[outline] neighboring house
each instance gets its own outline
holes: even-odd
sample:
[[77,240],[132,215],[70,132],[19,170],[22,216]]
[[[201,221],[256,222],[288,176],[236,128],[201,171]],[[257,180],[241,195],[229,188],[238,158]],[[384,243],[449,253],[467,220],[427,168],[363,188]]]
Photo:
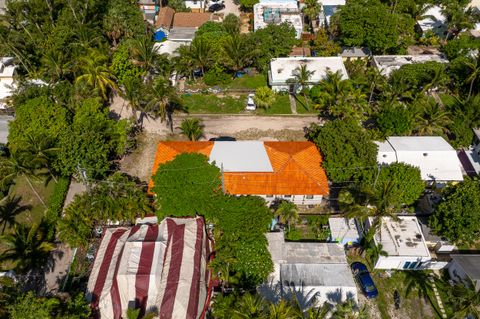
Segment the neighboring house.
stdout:
[[185,5],[186,7],[191,9],[193,13],[203,13],[206,7],[207,0],[184,0]]
[[322,10],[319,15],[319,21],[321,27],[329,26],[331,17],[339,8],[340,7],[345,5],[346,1],[344,0],[319,0],[318,2],[322,5]]
[[167,37],[168,33],[172,27],[175,13],[175,9],[168,7],[161,7],[159,11],[157,17],[156,15],[155,23],[155,27],[157,32],[160,31],[164,32]]
[[155,17],[159,9],[158,0],[138,0],[138,5],[143,14],[144,18],[144,20],[149,22],[149,23],[153,24],[155,20]]
[[[477,39],[480,39],[480,21],[477,21],[477,22],[472,30],[469,30],[470,34]],[[480,17],[480,0],[472,0],[469,5],[469,7],[473,8],[474,12],[476,12]]]
[[14,82],[14,78],[15,70],[17,66],[14,63],[14,57],[2,57],[0,60],[0,109],[4,109],[8,107],[7,100],[11,95],[16,86]]
[[462,280],[469,279],[474,283],[477,290],[480,290],[480,254],[453,254],[449,256],[453,259],[448,266],[448,271],[451,278],[456,281]]
[[298,2],[295,0],[259,0],[261,1],[253,6],[254,22],[254,30],[256,31],[263,28],[270,24],[278,24],[287,22],[295,28],[297,39],[300,39],[303,29],[303,23],[302,14],[299,8]]
[[421,173],[422,180],[441,186],[448,182],[455,182],[463,180],[462,166],[455,150],[443,137],[437,136],[393,136],[388,138],[383,142],[374,142],[378,145],[377,162],[380,164],[389,164],[397,162],[402,162],[419,168]]
[[[321,166],[322,159],[316,145],[310,142],[273,142],[251,141],[219,141],[213,142],[207,141],[199,142],[160,142],[158,146],[155,160],[152,171],[154,175],[159,165],[173,160],[178,154],[195,152],[205,155],[221,169],[223,165],[223,179],[226,192],[233,195],[255,195],[264,198],[268,203],[276,199],[285,199],[300,205],[313,205],[321,203],[323,196],[329,195],[329,187],[325,172]],[[154,186],[152,180],[148,187]]]
[[352,219],[342,218],[329,218],[330,237],[330,241],[339,243],[345,245],[359,244],[362,236],[357,226],[355,219],[351,218]]
[[200,318],[206,302],[210,272],[207,264],[211,249],[211,243],[206,234],[204,220],[200,217],[194,218],[166,218],[160,223],[136,225],[132,227],[124,227],[106,228],[96,255],[87,286],[87,298],[100,317],[106,319],[126,318],[127,308],[141,308],[142,312],[156,310],[160,318]]
[[361,59],[367,59],[371,56],[371,52],[368,48],[364,47],[343,47],[342,50],[339,55],[343,59],[344,63],[345,61]]
[[285,58],[276,58],[271,60],[270,64],[270,68],[268,72],[268,81],[273,91],[287,91],[291,92],[300,90],[301,88],[293,82],[297,70],[304,65],[308,71],[313,72],[309,80],[309,87],[318,83],[326,77],[328,71],[335,73],[335,72],[339,71],[343,79],[348,79],[348,74],[344,65],[341,57],[311,57],[307,58],[301,57],[287,57]]
[[168,36],[168,40],[176,42],[192,42],[199,27],[209,21],[218,21],[217,17],[210,13],[188,12],[179,12],[175,14],[173,20],[172,27],[169,32]]
[[432,31],[436,36],[443,37],[446,30],[447,30],[446,25],[446,17],[442,13],[442,8],[436,5],[429,8],[424,14],[422,20],[417,21],[418,28],[420,29],[422,36],[428,31]]
[[177,53],[177,49],[182,46],[185,45],[190,45],[191,41],[183,41],[175,40],[177,41],[171,40],[165,40],[167,41],[160,42],[156,42],[154,45],[155,50],[160,54],[166,54],[171,57],[175,57],[180,55]]
[[465,150],[461,150],[459,156],[461,156],[464,154],[468,162],[466,163],[462,163],[468,175],[472,176],[480,174],[480,129],[473,129],[474,135],[474,139],[472,144],[469,148]]
[[[426,269],[440,269],[446,267],[449,262],[442,262],[432,259],[424,238],[421,228],[416,217],[412,216],[398,216],[398,222],[389,217],[382,217],[381,226],[374,237],[374,240],[377,245],[382,245],[382,250],[386,252],[388,256],[379,256],[374,268],[379,269],[419,270]],[[368,229],[373,223],[373,219],[369,218],[365,224]]]
[[379,70],[381,74],[388,77],[394,70],[398,70],[401,66],[409,64],[419,63],[423,63],[427,62],[432,61],[443,63],[448,63],[448,61],[443,55],[439,54],[426,54],[424,55],[391,55],[377,56],[373,56],[373,65]]
[[304,296],[303,297],[317,295],[317,306],[321,306],[324,302],[339,303],[351,298],[357,303],[357,288],[351,271],[348,264],[343,247],[335,243],[303,242],[285,242],[284,232],[271,232],[266,235],[268,242],[268,249],[271,255],[274,266],[274,271],[270,276],[267,284],[262,285],[259,289],[260,293],[268,300],[275,301],[275,297],[278,297],[278,290],[287,295],[293,291]]

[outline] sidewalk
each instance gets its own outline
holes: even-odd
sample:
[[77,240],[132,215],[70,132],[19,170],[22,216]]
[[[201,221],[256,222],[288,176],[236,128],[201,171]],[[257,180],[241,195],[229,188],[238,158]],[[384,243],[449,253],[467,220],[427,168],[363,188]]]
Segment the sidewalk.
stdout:
[[[63,243],[58,243],[55,250],[53,252],[53,268],[45,272],[45,294],[53,294],[58,293],[60,289],[66,276],[71,263],[73,261],[74,255],[72,248],[67,245]],[[75,195],[82,193],[86,190],[84,185],[74,181],[72,181],[70,185],[69,190],[65,199],[64,208],[72,202]]]

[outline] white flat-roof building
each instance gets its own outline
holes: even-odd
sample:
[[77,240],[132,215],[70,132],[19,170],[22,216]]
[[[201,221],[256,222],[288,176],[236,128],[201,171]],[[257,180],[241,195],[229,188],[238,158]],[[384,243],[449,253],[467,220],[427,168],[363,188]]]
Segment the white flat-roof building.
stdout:
[[329,218],[330,237],[330,241],[336,242],[345,245],[349,245],[360,242],[362,236],[357,226],[355,219],[339,218]]
[[7,98],[11,95],[13,90],[15,89],[14,76],[15,71],[16,67],[13,62],[14,58],[12,57],[2,57],[0,60],[0,109],[5,109],[7,106],[5,102],[6,98]]
[[271,60],[270,64],[270,68],[268,72],[268,80],[270,85],[274,91],[298,91],[301,87],[295,87],[295,84],[290,82],[295,78],[296,71],[302,66],[305,65],[307,70],[313,72],[309,82],[309,86],[319,83],[322,80],[326,78],[327,72],[335,72],[339,71],[343,79],[348,79],[348,74],[344,65],[341,57],[287,57],[285,58],[276,58]]
[[452,260],[448,266],[448,269],[450,277],[457,282],[463,280],[470,279],[473,283],[478,291],[480,291],[480,254],[452,254],[451,256]]
[[160,42],[156,42],[154,45],[154,49],[160,54],[166,54],[171,57],[179,56],[178,52],[177,54],[177,49],[184,45],[190,45],[192,41],[179,41],[165,40],[167,41]]
[[455,181],[463,181],[462,167],[456,151],[443,137],[437,136],[393,136],[388,138],[383,142],[374,142],[378,145],[377,162],[380,164],[389,164],[397,162],[402,162],[419,168],[421,173],[422,180],[439,184]]
[[[280,287],[281,291],[287,291],[300,288],[304,291],[313,294],[317,294],[317,305],[320,305],[327,301],[331,303],[336,303],[351,299],[357,302],[357,288],[347,261],[343,247],[335,243],[285,242],[283,232],[275,232],[266,234],[268,242],[268,248],[274,264],[274,270],[269,279],[269,283]],[[260,292],[268,299],[271,291],[268,286],[260,287]]]
[[[399,269],[410,270],[427,269],[432,260],[419,224],[416,217],[398,216],[398,222],[389,217],[382,218],[381,225],[374,238],[376,245],[382,244],[382,249],[389,255],[379,257],[375,265],[375,269]],[[373,219],[369,218],[366,225],[369,226],[373,223]]]
[[441,6],[436,5],[429,8],[424,14],[424,19],[417,21],[418,26],[423,34],[430,30],[434,32],[437,36],[443,36],[446,29],[445,22],[446,24],[446,17],[443,15]]
[[388,77],[394,70],[398,70],[401,66],[409,64],[419,63],[423,63],[431,61],[442,63],[448,63],[448,61],[443,55],[437,54],[428,54],[424,55],[391,55],[373,56],[373,63],[378,70],[379,70],[381,74]]
[[256,31],[265,27],[269,24],[280,24],[284,22],[287,22],[295,28],[296,32],[296,37],[299,39],[303,30],[303,24],[302,15],[296,0],[259,0],[261,1],[253,6],[254,20],[254,30]]

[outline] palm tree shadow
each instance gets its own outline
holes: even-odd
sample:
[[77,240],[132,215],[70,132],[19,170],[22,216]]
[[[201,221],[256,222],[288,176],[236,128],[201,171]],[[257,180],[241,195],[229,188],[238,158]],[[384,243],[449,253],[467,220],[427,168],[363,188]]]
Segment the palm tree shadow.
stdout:
[[258,289],[259,293],[268,301],[277,305],[280,301],[285,300],[289,302],[301,311],[305,312],[310,309],[318,306],[318,299],[320,296],[320,292],[314,292],[314,289],[309,290],[307,291],[304,285],[300,287],[296,287],[294,283],[287,281],[283,284],[279,282],[275,283],[271,282],[262,284]]

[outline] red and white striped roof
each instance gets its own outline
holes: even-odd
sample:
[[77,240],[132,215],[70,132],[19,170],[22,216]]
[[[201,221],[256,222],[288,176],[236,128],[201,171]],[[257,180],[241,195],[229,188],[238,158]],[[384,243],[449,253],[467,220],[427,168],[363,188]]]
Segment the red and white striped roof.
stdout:
[[207,286],[211,275],[207,267],[207,260],[210,253],[210,243],[206,235],[204,220],[200,217],[194,218],[166,218],[160,224],[148,225],[137,225],[130,228],[122,227],[106,229],[96,256],[88,284],[88,297],[101,318],[114,319],[125,317],[128,308],[141,308],[143,313],[150,311],[158,313],[161,319],[173,318],[192,319],[200,318],[207,298]]

